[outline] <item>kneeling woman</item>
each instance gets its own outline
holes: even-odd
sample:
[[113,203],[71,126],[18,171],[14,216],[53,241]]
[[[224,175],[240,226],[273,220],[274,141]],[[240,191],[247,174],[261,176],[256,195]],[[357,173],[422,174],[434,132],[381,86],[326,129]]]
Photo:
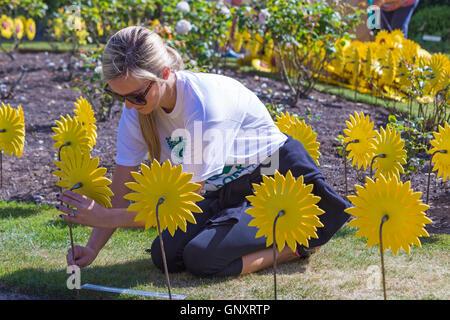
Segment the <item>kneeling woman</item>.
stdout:
[[[131,191],[123,184],[134,180],[130,172],[138,170],[140,163],[146,160],[147,155],[162,162],[168,159],[174,164],[182,164],[185,172],[193,173],[192,181],[202,185],[198,191],[205,199],[197,203],[204,213],[194,214],[197,224],[188,224],[186,233],[178,229],[172,237],[167,230],[162,233],[169,272],[180,272],[186,270],[198,276],[233,276],[257,271],[273,265],[272,249],[266,248],[265,237],[254,238],[258,229],[248,226],[252,217],[244,212],[250,206],[245,197],[252,194],[252,183],[261,183],[263,175],[276,168],[284,176],[290,169],[295,178],[304,175],[305,183],[314,185],[313,193],[322,199],[317,205],[326,212],[319,217],[324,226],[317,231],[318,239],[310,239],[310,248],[316,248],[327,242],[349,217],[343,210],[350,205],[326,184],[315,163],[299,142],[280,132],[263,103],[249,90],[238,81],[225,76],[185,71],[179,54],[173,49],[166,46],[157,34],[143,27],[129,27],[119,31],[110,38],[104,51],[103,72],[106,88],[115,97],[125,102],[118,129],[116,163],[111,188],[114,193],[112,209],[105,209],[88,198],[69,191],[60,196],[60,200],[75,207],[74,216],[60,215],[66,221],[94,227],[87,246],[75,246],[74,262],[69,248],[67,263],[85,267],[93,261],[116,229],[120,227],[144,227],[143,221],[135,222],[136,212],[126,212],[129,202],[122,197]],[[287,247],[278,255],[280,264],[309,253],[300,244],[295,252]],[[158,238],[152,243],[151,256],[154,264],[163,271],[160,243]],[[64,207],[60,211],[67,213],[72,211]]]

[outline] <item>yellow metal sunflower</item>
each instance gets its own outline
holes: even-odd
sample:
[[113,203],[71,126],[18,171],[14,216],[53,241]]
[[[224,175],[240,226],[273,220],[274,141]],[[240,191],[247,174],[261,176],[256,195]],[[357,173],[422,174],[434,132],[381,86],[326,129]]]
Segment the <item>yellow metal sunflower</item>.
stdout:
[[387,85],[392,85],[395,79],[396,75],[396,69],[397,64],[393,54],[391,50],[387,50],[387,51],[382,58],[382,70],[381,83]]
[[417,63],[420,47],[418,44],[411,40],[407,39],[405,39],[402,44],[402,47],[398,50],[396,51],[398,54],[397,60],[403,60],[408,63],[410,64]]
[[445,127],[439,126],[439,132],[433,132],[434,137],[435,139],[430,141],[430,144],[434,147],[428,151],[431,154],[435,153],[436,151],[445,150],[445,153],[441,153],[437,152],[433,157],[431,161],[435,163],[433,171],[437,171],[437,179],[442,175],[443,181],[450,179],[450,125],[446,122],[444,126]]
[[146,230],[157,225],[156,214],[156,207],[159,200],[164,196],[164,200],[158,209],[158,215],[162,232],[167,227],[172,237],[178,227],[185,232],[187,224],[186,220],[194,224],[197,222],[191,212],[196,212],[201,213],[203,210],[194,203],[204,199],[203,197],[194,192],[201,186],[197,183],[189,182],[194,174],[190,173],[182,172],[182,165],[172,166],[169,160],[165,161],[161,166],[157,160],[153,160],[150,169],[146,164],[141,163],[141,173],[135,172],[131,173],[136,182],[129,182],[124,185],[135,192],[126,194],[124,198],[135,202],[128,207],[127,211],[137,211],[138,215],[136,216],[135,221],[146,221],[145,228]]
[[382,30],[378,32],[375,38],[375,42],[380,45],[383,46],[385,46],[389,48],[391,46],[391,42],[392,40],[390,35],[388,31],[384,30]]
[[13,20],[14,26],[15,37],[18,39],[20,39],[23,37],[24,33],[24,26],[21,18],[16,18]]
[[80,148],[68,148],[65,152],[61,154],[61,161],[54,161],[54,163],[61,171],[54,171],[53,174],[62,179],[58,181],[55,184],[60,187],[65,188],[64,191],[70,189],[77,184],[81,184],[81,187],[75,189],[74,192],[84,195],[94,200],[101,205],[105,207],[111,207],[111,197],[113,193],[108,186],[112,183],[110,179],[103,176],[107,173],[107,168],[98,167],[99,163],[99,158],[93,158],[92,160],[89,152],[83,152]]
[[302,175],[296,180],[289,169],[285,177],[276,171],[273,178],[263,175],[263,182],[260,184],[252,184],[255,191],[254,194],[246,197],[253,206],[245,211],[255,218],[249,222],[249,226],[254,226],[259,229],[255,237],[257,238],[263,236],[267,237],[266,245],[269,246],[273,243],[273,227],[274,221],[280,211],[284,211],[284,214],[278,219],[275,238],[279,251],[282,251],[286,243],[294,252],[296,249],[296,243],[309,247],[309,238],[318,238],[316,232],[317,228],[324,226],[321,222],[318,216],[325,212],[316,205],[320,201],[320,197],[312,195],[313,184],[305,185]]
[[373,75],[374,67],[373,46],[371,46],[371,43],[368,43],[365,54],[365,60],[364,69],[363,67],[364,74],[367,79],[371,79]]
[[260,53],[263,47],[264,40],[260,34],[259,32],[256,32],[252,38],[254,38],[248,42],[250,42],[249,49],[251,57],[256,58],[260,56]]
[[281,117],[277,117],[278,122],[274,123],[277,125],[281,132],[286,133],[294,139],[300,141],[308,153],[318,166],[320,165],[318,159],[321,155],[319,148],[320,144],[317,140],[317,133],[312,130],[311,126],[306,124],[304,120],[300,120],[294,117],[296,116],[290,116],[286,111],[286,115],[282,115]]
[[446,75],[447,77],[445,70],[448,70],[450,63],[449,59],[445,55],[441,53],[437,53],[432,55],[430,59],[424,58],[420,59],[420,63],[422,66],[426,66],[429,68],[424,72],[427,77],[423,91],[425,95],[435,96],[437,92],[443,89],[444,82]]
[[35,36],[36,32],[36,27],[35,22],[32,18],[28,18],[26,21],[25,30],[28,40],[33,40]]
[[250,33],[246,30],[242,31],[244,32],[236,32],[235,38],[234,41],[234,50],[239,53],[244,46],[244,48],[248,47],[248,44],[251,38],[251,37]]
[[10,39],[13,34],[13,30],[14,26],[13,20],[9,17],[5,15],[2,15],[0,18],[0,26],[1,36],[7,39]]
[[275,124],[280,130],[284,130],[285,128],[295,124],[296,119],[297,119],[295,115],[293,113],[292,115],[288,112],[283,113],[281,111],[280,115],[276,115],[276,120]]
[[9,156],[13,155],[13,154],[20,158],[23,152],[25,139],[25,130],[24,115],[21,106],[18,106],[18,110],[13,109],[9,104],[5,105],[6,104],[1,103],[0,114],[0,148],[3,152]]
[[[373,148],[373,139],[376,135],[376,131],[374,129],[374,123],[370,121],[369,115],[365,116],[361,111],[359,115],[356,111],[354,115],[350,115],[350,121],[346,121],[347,128],[343,130],[346,136],[344,138],[344,143],[348,143],[346,149],[349,153],[348,158],[352,159],[352,166],[356,166],[358,170],[362,167],[366,170],[369,165],[374,155]],[[349,142],[354,141],[356,142],[349,143]]]
[[95,147],[97,136],[97,126],[95,125],[96,121],[95,114],[90,103],[84,97],[80,97],[76,99],[74,112],[76,115],[74,118],[80,122],[82,126],[86,129],[87,133],[90,143],[89,143],[91,148]]
[[379,244],[379,230],[382,219],[387,215],[387,219],[383,225],[382,240],[384,249],[391,249],[395,256],[402,247],[409,255],[411,243],[421,247],[419,237],[425,236],[429,236],[424,226],[432,222],[424,213],[430,207],[422,203],[420,199],[422,192],[413,192],[410,181],[404,183],[399,181],[395,175],[390,179],[386,180],[384,176],[380,174],[380,178],[374,181],[368,177],[364,187],[355,184],[357,196],[347,196],[354,206],[344,210],[356,218],[349,222],[349,225],[359,228],[356,237],[367,237],[367,247]]
[[61,148],[61,153],[64,153],[68,147],[77,148],[75,147],[80,147],[83,152],[90,152],[91,148],[90,141],[86,130],[78,120],[68,115],[66,117],[62,116],[60,121],[56,120],[56,127],[52,127],[52,130],[56,133],[51,137],[57,142],[52,146],[57,149],[68,143],[70,146]]
[[57,18],[53,20],[53,32],[55,36],[56,39],[60,39],[62,35],[63,29],[63,21],[61,18]]
[[361,67],[359,51],[358,50],[356,47],[352,47],[351,52],[351,63],[352,67],[351,70],[352,74],[351,83],[356,86],[359,75]]
[[406,150],[404,150],[405,141],[401,140],[401,136],[394,128],[390,129],[389,125],[386,129],[382,128],[378,131],[376,131],[376,136],[373,143],[373,151],[375,156],[380,155],[384,155],[384,156],[376,158],[373,163],[373,169],[377,169],[373,177],[378,178],[382,175],[389,179],[395,176],[400,179],[400,174],[405,172],[404,171],[402,164],[406,164]]

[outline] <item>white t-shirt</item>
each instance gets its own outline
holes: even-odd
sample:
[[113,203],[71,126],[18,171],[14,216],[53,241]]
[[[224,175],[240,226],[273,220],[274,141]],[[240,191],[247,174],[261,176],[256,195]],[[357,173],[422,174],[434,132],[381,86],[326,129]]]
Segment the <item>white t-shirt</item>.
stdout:
[[[155,119],[161,143],[161,163],[169,159],[173,165],[183,164],[183,172],[193,173],[192,182],[206,181],[204,191],[215,191],[224,184],[252,171],[263,161],[281,147],[287,138],[274,123],[267,109],[254,93],[239,82],[231,78],[214,74],[176,71],[177,98],[174,109],[169,113],[160,108],[155,109]],[[140,130],[137,110],[123,107],[118,129],[116,164],[135,167],[145,160],[149,151]]]

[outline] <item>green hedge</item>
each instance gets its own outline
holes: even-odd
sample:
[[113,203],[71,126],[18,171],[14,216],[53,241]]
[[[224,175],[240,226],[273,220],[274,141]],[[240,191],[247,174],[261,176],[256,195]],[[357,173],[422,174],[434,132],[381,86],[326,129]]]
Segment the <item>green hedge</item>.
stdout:
[[[439,51],[448,52],[450,49],[449,43],[450,39],[450,6],[446,5],[434,6],[421,9],[414,14],[410,21],[408,34],[410,38],[418,43],[426,49],[432,51]],[[423,34],[439,36],[442,38],[441,42],[437,43],[422,40]]]

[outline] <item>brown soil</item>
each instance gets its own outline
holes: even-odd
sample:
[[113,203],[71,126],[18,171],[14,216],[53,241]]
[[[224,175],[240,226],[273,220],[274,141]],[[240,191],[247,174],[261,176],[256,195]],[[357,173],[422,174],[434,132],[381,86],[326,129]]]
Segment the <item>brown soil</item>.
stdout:
[[[0,54],[0,94],[11,86],[19,76],[21,64],[29,70],[14,91],[14,97],[2,101],[14,107],[21,105],[24,109],[26,125],[26,145],[21,158],[3,156],[3,182],[0,192],[0,199],[7,201],[19,201],[51,204],[56,205],[55,194],[60,190],[55,184],[57,177],[51,174],[54,169],[55,151],[52,147],[54,140],[50,138],[53,134],[52,128],[61,115],[73,114],[74,103],[80,92],[72,90],[69,83],[63,80],[66,54],[40,53],[16,53],[16,61],[11,62],[7,56]],[[325,93],[313,92],[309,99],[300,99],[295,106],[287,108],[299,115],[306,117],[309,109],[312,116],[306,120],[318,134],[320,145],[320,167],[329,184],[335,188],[339,194],[344,195],[345,189],[342,157],[338,157],[336,137],[341,134],[349,115],[361,111],[369,115],[376,128],[386,125],[389,112],[382,108],[350,101]],[[430,233],[450,233],[450,188],[432,176],[430,196],[430,208],[426,213],[434,222],[426,227]],[[92,152],[92,157],[99,157],[102,166],[108,169],[107,175],[110,179],[114,167],[116,132],[121,109],[118,105],[113,108],[112,117],[109,121],[97,123],[98,131],[97,143]],[[287,88],[280,82],[264,77],[224,70],[224,74],[238,79],[255,92],[264,103],[287,103]],[[414,190],[423,192],[422,198],[425,202],[428,169],[426,165],[421,172],[413,174],[410,178]],[[356,169],[350,168],[348,176],[349,193],[354,193],[354,184],[364,184],[358,179]],[[80,68],[77,72],[91,72]]]

